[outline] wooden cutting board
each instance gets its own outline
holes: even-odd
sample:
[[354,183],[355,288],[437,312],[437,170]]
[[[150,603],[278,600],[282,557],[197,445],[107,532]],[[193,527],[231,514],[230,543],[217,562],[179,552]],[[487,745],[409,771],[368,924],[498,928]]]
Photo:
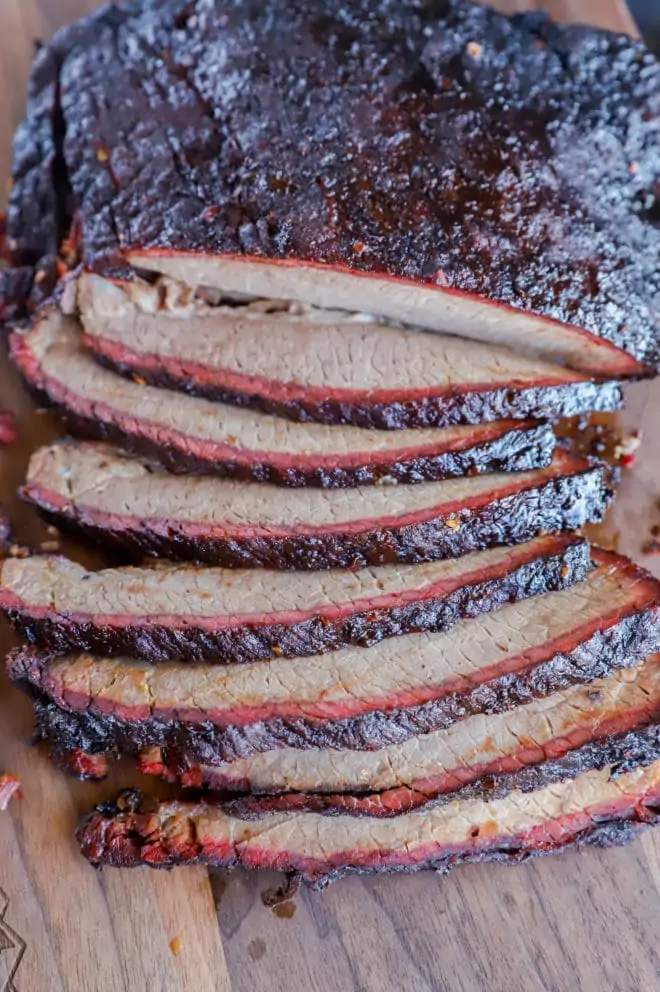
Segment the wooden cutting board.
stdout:
[[[38,751],[27,747],[31,720],[27,702],[5,683],[0,683],[0,765],[22,776],[25,797],[0,816],[0,992],[274,992],[351,992],[538,992],[651,992],[660,989],[660,832],[648,834],[626,849],[572,853],[517,869],[486,865],[464,868],[445,879],[433,875],[344,881],[321,894],[302,894],[292,918],[280,918],[262,905],[261,895],[277,878],[245,873],[208,875],[201,870],[96,873],[79,857],[71,834],[80,813],[117,789],[118,777],[100,787],[83,786],[58,773]],[[90,0],[0,0],[0,176],[8,174],[11,134],[20,117],[33,42],[98,5]],[[631,389],[627,423],[646,429],[641,461],[626,477],[607,529],[622,551],[639,557],[651,524],[660,522],[660,430],[653,430],[660,411],[660,390],[645,385]],[[12,406],[21,421],[21,441],[13,450],[0,452],[0,498],[10,502],[21,542],[36,543],[53,538],[14,497],[31,449],[56,433],[50,418],[34,412],[2,354],[0,358],[0,406]],[[634,25],[623,3],[613,0],[566,0],[544,3],[557,18],[583,20],[633,33]],[[537,4],[509,0],[498,5],[510,12]],[[2,631],[1,650],[10,644],[9,633]]]

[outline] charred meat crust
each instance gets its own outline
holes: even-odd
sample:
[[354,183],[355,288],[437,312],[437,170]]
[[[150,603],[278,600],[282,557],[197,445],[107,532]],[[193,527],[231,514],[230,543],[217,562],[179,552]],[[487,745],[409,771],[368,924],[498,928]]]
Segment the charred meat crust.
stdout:
[[0,559],[8,548],[11,536],[11,523],[4,507],[0,503]]
[[0,324],[21,319],[53,293],[57,279],[56,259],[69,233],[76,202],[70,183],[64,151],[66,129],[61,100],[61,74],[64,63],[68,57],[94,43],[100,32],[115,29],[140,7],[137,1],[114,7],[108,5],[76,24],[63,28],[38,50],[30,74],[26,113],[14,136],[11,188],[6,226],[8,256],[12,266],[0,271]]
[[81,648],[102,655],[127,655],[151,661],[170,659],[193,661],[251,662],[280,656],[293,657],[311,655],[336,649],[348,644],[368,646],[385,638],[422,630],[446,630],[463,619],[492,611],[508,603],[569,587],[584,578],[592,566],[587,541],[569,539],[557,553],[536,557],[511,571],[495,573],[480,581],[473,581],[440,597],[422,599],[391,608],[377,609],[336,619],[320,614],[311,619],[285,625],[281,623],[244,625],[215,631],[183,623],[179,626],[102,626],[89,622],[77,622],[62,615],[51,618],[35,618],[20,610],[6,609],[6,615],[14,627],[32,644],[38,644],[47,652],[64,653]]
[[[220,854],[198,838],[194,821],[185,817],[185,805],[181,807],[181,820],[166,830],[160,817],[143,806],[141,794],[135,790],[121,794],[116,803],[105,803],[83,818],[76,835],[84,856],[97,866],[132,867],[143,865],[159,868],[198,863],[228,867],[241,864],[240,849],[236,846]],[[328,863],[326,870],[293,870],[288,873],[319,889],[346,874],[430,870],[445,873],[460,864],[487,861],[517,864],[544,853],[552,853],[583,845],[610,846],[630,841],[641,827],[655,825],[660,821],[656,796],[642,794],[621,807],[598,811],[588,824],[571,833],[564,828],[559,836],[552,830],[545,831],[542,844],[532,835],[519,834],[504,838],[493,837],[482,847],[469,846],[423,862],[409,863],[399,857],[395,866],[377,857],[360,865]],[[569,780],[579,774],[581,764],[589,765],[589,757],[576,752],[560,760],[516,773],[517,781],[487,780],[453,794],[450,800],[478,798],[492,802],[498,788],[507,796],[513,789],[524,792],[533,791],[547,784]],[[647,766],[659,759],[658,727],[629,734],[592,751],[593,767],[607,768],[611,763],[613,776]],[[287,851],[281,851],[276,865],[274,855],[267,856],[259,867],[292,866]],[[605,754],[614,760],[600,763]]]
[[22,319],[26,314],[27,302],[32,289],[34,277],[34,270],[26,266],[19,267],[0,267],[0,325]]
[[[39,734],[60,750],[110,754],[125,753],[134,755],[146,748],[156,746],[167,749],[172,767],[184,770],[195,764],[218,765],[261,752],[283,748],[375,750],[444,728],[476,714],[502,712],[575,685],[606,677],[619,668],[633,665],[659,648],[659,612],[657,608],[628,616],[582,643],[532,667],[505,675],[462,692],[451,692],[423,704],[392,710],[377,710],[342,720],[315,720],[307,718],[276,718],[245,725],[218,726],[210,719],[196,722],[152,716],[142,720],[127,719],[104,706],[102,711],[93,706],[83,711],[65,709],[52,700],[42,686],[41,674],[48,660],[28,649],[10,656],[7,667],[11,678],[36,699],[35,710]],[[219,770],[214,777],[216,788],[236,789],[242,787]]]
[[446,516],[401,526],[375,526],[361,533],[292,534],[288,536],[263,535],[227,536],[220,527],[209,526],[206,534],[172,518],[159,527],[146,519],[107,514],[58,497],[32,483],[23,487],[20,494],[56,525],[137,557],[145,555],[200,562],[234,568],[258,567],[292,570],[315,570],[335,568],[360,568],[371,565],[414,564],[460,556],[496,545],[516,545],[532,539],[540,532],[553,533],[580,528],[589,522],[599,522],[611,497],[603,468],[594,463],[582,472],[554,479],[480,506],[461,508],[457,516],[461,526],[455,530],[448,526]]
[[75,205],[65,158],[66,124],[62,111],[61,71],[68,58],[93,46],[96,40],[113,32],[145,6],[137,0],[131,0],[115,6],[106,5],[88,17],[59,31],[44,45],[39,48],[31,69],[26,114],[15,135],[13,146],[12,181],[7,220],[7,233],[11,259],[17,265],[35,269],[44,257],[56,257],[68,233]]
[[[249,9],[222,2],[212,16],[197,15],[198,3],[145,1],[123,5],[73,29],[89,33],[86,45],[64,44],[58,58],[64,158],[77,204],[82,208],[86,262],[91,270],[123,270],[119,249],[156,249],[328,265],[468,294],[589,330],[651,366],[657,363],[655,316],[657,236],[645,177],[658,175],[653,103],[658,87],[658,63],[636,40],[591,28],[557,25],[538,13],[508,17],[462,0],[447,0],[423,9],[398,0],[387,0],[387,16],[373,17],[374,3],[318,0],[299,7],[270,3]],[[40,129],[37,71],[24,132],[34,167],[16,169],[20,200],[26,202],[31,170],[42,176],[53,153],[52,135],[43,149],[28,137]],[[28,217],[16,214],[15,237],[27,237]],[[304,84],[291,68],[297,57],[307,65]],[[227,82],[239,72],[245,84],[238,89]],[[172,135],[194,135],[194,149]],[[269,107],[255,127],[255,106]],[[216,71],[220,47],[226,70]],[[291,41],[283,54],[281,38]]]
[[623,399],[619,382],[577,382],[523,387],[515,385],[499,388],[480,387],[467,390],[448,390],[436,396],[387,402],[371,402],[367,399],[336,400],[329,396],[321,401],[303,397],[293,400],[278,400],[263,394],[236,391],[220,385],[209,384],[202,378],[179,374],[162,360],[158,360],[158,369],[136,356],[134,360],[113,358],[109,353],[96,347],[94,335],[86,334],[85,341],[100,364],[128,378],[142,379],[150,385],[226,403],[249,407],[300,422],[316,422],[328,425],[351,425],[364,428],[393,430],[450,426],[460,424],[476,424],[512,418],[555,421],[589,412],[605,412],[620,409]]

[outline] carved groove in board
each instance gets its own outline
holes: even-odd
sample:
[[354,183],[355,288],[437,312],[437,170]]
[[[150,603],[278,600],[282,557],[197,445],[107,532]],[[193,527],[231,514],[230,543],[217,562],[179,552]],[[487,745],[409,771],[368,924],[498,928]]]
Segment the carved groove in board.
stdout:
[[10,905],[10,900],[6,893],[0,887],[0,992],[19,992],[14,983],[16,976],[26,949],[26,943],[16,931],[12,929],[6,919]]

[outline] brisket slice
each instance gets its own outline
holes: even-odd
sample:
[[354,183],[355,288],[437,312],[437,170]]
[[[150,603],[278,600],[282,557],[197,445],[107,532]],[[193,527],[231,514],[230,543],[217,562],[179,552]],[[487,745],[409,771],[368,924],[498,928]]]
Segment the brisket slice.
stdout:
[[458,559],[414,566],[387,566],[355,572],[350,570],[309,573],[216,569],[191,566],[109,569],[93,573],[62,557],[43,556],[5,561],[0,574],[0,607],[29,641],[59,652],[80,649],[161,661],[167,659],[245,662],[276,657],[310,655],[352,644],[361,646],[412,631],[446,630],[461,619],[479,615],[513,601],[567,587],[582,580],[591,567],[589,547],[579,536],[540,537],[514,549],[496,548]]
[[310,487],[292,490],[208,477],[173,476],[147,461],[130,458],[105,445],[70,441],[39,449],[32,458],[22,495],[56,524],[139,556],[144,553],[231,567],[256,567],[315,570],[399,563],[412,564],[460,555],[499,544],[518,544],[539,534],[576,529],[601,517],[609,495],[601,466],[558,450],[550,467],[524,473],[491,475],[413,485],[324,490]]
[[[510,345],[595,371],[634,373],[657,362],[658,229],[656,215],[658,62],[636,40],[592,28],[554,24],[538,13],[508,17],[464,0],[422,6],[402,0],[368,0],[315,0],[297,6],[272,0],[248,6],[227,1],[175,0],[165,5],[146,0],[120,7],[114,24],[96,23],[93,39],[62,58],[57,108],[63,124],[59,146],[81,216],[87,267],[99,271],[123,271],[121,254],[140,267],[166,271],[186,282],[370,313]],[[37,116],[31,105],[25,134]],[[38,172],[41,152],[31,144]]]
[[518,863],[538,854],[554,852],[582,844],[610,845],[630,840],[641,826],[656,824],[660,816],[660,735],[656,725],[554,761],[470,786],[451,796],[451,801],[432,808],[404,813],[387,821],[344,815],[330,817],[311,812],[276,813],[256,820],[240,819],[217,804],[171,802],[141,809],[139,793],[122,794],[117,804],[102,804],[84,819],[76,833],[84,855],[96,866],[134,867],[140,865],[163,868],[188,864],[271,869],[292,873],[319,887],[347,873],[361,872],[375,873],[429,869],[444,872],[461,863],[490,860]]
[[[125,659],[96,658],[84,654],[56,657],[29,647],[10,656],[8,674],[38,698],[38,721],[43,736],[66,752],[80,748],[93,753],[134,752],[144,747],[167,746],[180,764],[235,762],[219,771],[217,777],[233,788],[280,791],[297,772],[311,774],[323,764],[320,757],[301,758],[283,749],[318,749],[378,750],[439,730],[477,714],[503,712],[571,686],[607,676],[616,669],[631,666],[660,648],[660,605],[657,582],[623,560],[607,553],[585,581],[569,590],[507,606],[489,616],[470,619],[444,633],[406,635],[365,649],[352,647],[328,656],[224,667],[175,663],[151,665]],[[282,749],[282,754],[269,757],[258,753]]]
[[135,452],[154,455],[173,471],[189,470],[291,486],[343,487],[378,482],[417,482],[484,472],[525,470],[549,464],[555,438],[549,426],[529,421],[506,421],[487,425],[401,431],[374,431],[348,426],[329,427],[321,424],[299,424],[269,415],[188,396],[128,381],[100,367],[82,345],[79,323],[52,307],[29,332],[12,334],[12,354],[29,387],[46,402],[54,405],[74,430],[121,443]]
[[[520,706],[512,711],[473,716],[448,728],[367,754],[348,751],[280,752],[261,757],[263,789],[255,777],[250,779],[250,791],[270,794],[237,799],[232,810],[245,816],[281,810],[307,809],[330,813],[344,810],[354,815],[389,816],[433,802],[437,798],[490,775],[500,775],[556,758],[585,745],[660,721],[660,664],[656,657],[642,665],[586,685],[578,685]],[[208,789],[240,791],[240,783],[231,765],[226,779],[221,766],[193,766],[185,771],[166,765],[167,753],[141,754],[140,770],[157,773],[159,758],[164,776],[180,778],[184,784]],[[270,759],[270,775],[265,775],[265,764]]]
[[509,350],[447,336],[386,326],[369,316],[266,303],[207,306],[171,286],[113,282],[89,275],[81,278],[79,298],[86,345],[104,365],[127,376],[216,401],[230,402],[297,420],[385,429],[444,427],[464,423],[476,424],[509,418],[559,419],[587,412],[618,409],[622,401],[620,386],[614,382],[597,383],[583,374],[521,356]]

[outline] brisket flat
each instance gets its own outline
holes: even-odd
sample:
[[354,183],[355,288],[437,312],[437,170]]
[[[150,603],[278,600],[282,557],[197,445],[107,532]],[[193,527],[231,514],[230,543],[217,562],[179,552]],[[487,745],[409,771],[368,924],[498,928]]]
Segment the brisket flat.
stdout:
[[[247,758],[221,770],[218,777],[233,788],[280,791],[294,772],[297,758],[288,751],[271,758],[258,753],[286,748],[376,750],[448,727],[475,714],[500,713],[577,684],[586,683],[636,663],[660,648],[660,596],[658,583],[624,559],[605,552],[594,552],[598,565],[583,582],[569,589],[507,606],[491,614],[466,621],[443,633],[412,634],[388,640],[369,648],[349,648],[330,655],[237,666],[192,665],[188,662],[151,665],[125,659],[98,658],[83,654],[61,657],[27,648],[10,656],[8,674],[38,697],[37,716],[42,735],[61,750],[115,753],[155,746],[170,748],[179,762],[215,764]],[[309,775],[318,759],[300,760]]]
[[39,449],[32,458],[22,494],[60,528],[65,527],[137,555],[148,554],[225,566],[315,570],[399,563],[412,564],[460,555],[498,544],[518,544],[539,534],[575,529],[601,518],[608,499],[603,467],[558,450],[550,467],[533,471],[409,485],[324,490],[313,487],[287,490],[267,484],[256,485],[236,480],[171,475],[147,461],[130,458],[105,445],[70,441]]
[[214,569],[187,565],[115,569],[93,573],[62,557],[42,556],[4,561],[0,575],[0,607],[29,641],[57,651],[80,649],[161,661],[169,659],[241,662],[316,654],[351,644],[366,645],[411,631],[445,630],[463,618],[477,616],[511,602],[580,583],[591,567],[589,547],[581,537],[569,536],[542,537],[512,549],[495,548],[458,559],[418,565],[309,573]]
[[416,482],[485,472],[525,470],[549,464],[555,439],[550,426],[528,421],[505,421],[487,425],[401,431],[374,431],[348,426],[329,427],[321,424],[300,424],[250,410],[220,404],[128,381],[100,367],[83,347],[78,321],[51,308],[29,332],[12,334],[12,354],[29,387],[46,402],[54,405],[74,430],[117,442],[136,452],[157,456],[169,469],[194,471],[295,486],[343,487],[378,482]]
[[383,429],[443,427],[464,423],[475,424],[510,418],[560,419],[591,411],[615,410],[622,404],[621,389],[616,382],[596,382],[588,376],[499,348],[457,338],[383,325],[370,316],[259,301],[255,304],[209,306],[170,286],[114,282],[90,275],[81,278],[79,297],[85,344],[107,368],[155,385],[215,400],[248,406],[295,420]]
[[185,770],[166,766],[167,751],[141,754],[140,771],[161,774],[197,788],[235,791],[248,782],[251,793],[269,793],[237,799],[230,808],[239,816],[258,816],[262,813],[306,809],[330,814],[340,812],[386,818],[433,802],[438,798],[488,776],[509,774],[523,768],[560,758],[568,752],[660,721],[660,659],[655,655],[639,666],[586,685],[579,685],[506,712],[474,716],[443,730],[365,754],[347,750],[277,752],[260,757],[262,779],[254,774],[242,784],[232,765],[226,778],[222,766],[193,766]]
[[[538,12],[508,17],[466,0],[441,0],[425,7],[402,0],[314,0],[298,6],[272,0],[247,7],[227,0],[130,0],[60,34],[36,60],[28,108],[15,155],[10,235],[28,251],[44,250],[56,218],[80,210],[86,264],[90,270],[125,273],[124,259],[194,284],[369,313],[512,346],[612,376],[640,371],[657,363],[658,229],[656,212],[658,63],[636,40],[592,28],[554,24]],[[56,194],[47,195],[52,163],[57,162]]]
[[404,813],[386,821],[350,815],[325,816],[312,812],[275,813],[258,819],[241,819],[217,804],[162,803],[153,811],[141,810],[139,793],[122,794],[117,804],[103,804],[85,818],[76,833],[84,855],[96,866],[134,867],[140,865],[163,868],[186,864],[273,869],[297,875],[318,888],[343,875],[355,872],[375,873],[429,869],[444,872],[461,863],[490,860],[519,863],[537,854],[559,851],[578,844],[610,845],[630,840],[641,826],[656,824],[660,818],[660,733],[656,725],[570,754],[566,757],[465,787],[430,808]]

